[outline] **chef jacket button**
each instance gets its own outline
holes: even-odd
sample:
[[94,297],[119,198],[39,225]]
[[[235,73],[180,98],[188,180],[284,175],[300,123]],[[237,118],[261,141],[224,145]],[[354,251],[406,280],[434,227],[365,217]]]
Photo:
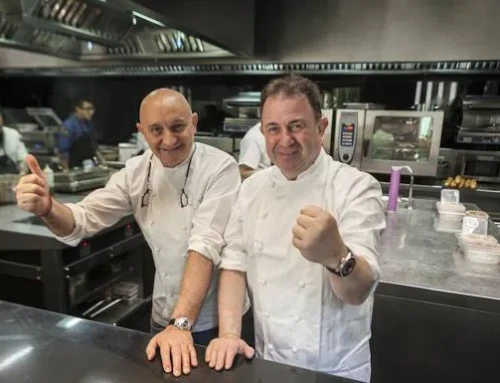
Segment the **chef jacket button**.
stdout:
[[262,219],[266,219],[268,217],[268,213],[269,212],[265,211],[261,214],[261,217]]
[[268,348],[269,350],[273,350],[274,348],[272,344],[268,344]]
[[241,217],[238,217],[238,222],[241,223],[243,222],[243,217],[239,216]]
[[270,316],[268,312],[265,312],[264,315],[266,318],[270,318],[268,317]]
[[161,249],[161,247],[156,247],[155,249],[157,253],[160,253]]
[[299,286],[300,288],[304,288],[305,286],[305,282],[301,281],[300,283],[299,281]]
[[168,278],[168,274],[165,272],[162,273],[162,274],[164,278]]
[[291,349],[293,353],[296,353],[297,352],[297,348],[296,347],[292,347],[292,349]]
[[267,280],[261,279],[260,282],[262,285],[266,285],[267,282],[265,281]]
[[182,226],[181,228],[184,232],[185,230],[186,232],[187,228],[186,226]]
[[301,318],[300,319],[300,315],[299,317],[298,315],[294,317],[294,321],[297,322],[299,322]]
[[150,220],[150,225],[153,225],[154,224],[154,220]]

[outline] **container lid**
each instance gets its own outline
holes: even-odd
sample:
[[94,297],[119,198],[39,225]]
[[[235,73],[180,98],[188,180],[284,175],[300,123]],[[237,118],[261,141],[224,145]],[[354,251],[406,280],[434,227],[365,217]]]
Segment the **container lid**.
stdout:
[[486,235],[471,233],[461,233],[457,236],[459,236],[459,241],[461,241],[461,247],[470,246],[496,246],[498,242],[496,238],[490,235]]
[[464,213],[468,216],[479,218],[488,219],[489,217],[489,216],[486,212],[477,210],[468,210]]

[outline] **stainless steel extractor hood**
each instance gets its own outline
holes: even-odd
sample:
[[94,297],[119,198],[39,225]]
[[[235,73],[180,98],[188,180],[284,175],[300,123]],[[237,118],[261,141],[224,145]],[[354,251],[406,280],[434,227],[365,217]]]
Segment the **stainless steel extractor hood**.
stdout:
[[125,0],[0,0],[0,46],[4,46],[78,60],[89,60],[159,58],[230,57],[231,53],[213,44],[204,41],[202,36],[185,33],[179,29],[169,28],[163,16],[131,1]]

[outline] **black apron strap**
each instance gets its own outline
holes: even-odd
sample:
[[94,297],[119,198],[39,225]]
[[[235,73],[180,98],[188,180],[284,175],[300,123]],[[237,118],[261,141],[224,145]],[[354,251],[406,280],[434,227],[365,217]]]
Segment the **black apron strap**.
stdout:
[[69,153],[69,168],[82,167],[82,162],[87,159],[92,159],[96,155],[94,143],[90,133],[84,132],[81,136],[72,143]]

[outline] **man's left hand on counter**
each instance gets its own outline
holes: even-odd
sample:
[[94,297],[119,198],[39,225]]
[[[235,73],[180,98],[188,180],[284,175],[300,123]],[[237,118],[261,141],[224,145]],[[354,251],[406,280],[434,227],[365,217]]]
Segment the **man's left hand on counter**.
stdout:
[[146,352],[148,360],[152,360],[155,356],[158,348],[160,353],[163,367],[165,372],[169,373],[173,372],[173,376],[179,377],[182,373],[189,374],[192,367],[196,367],[198,365],[196,352],[192,336],[190,331],[182,330],[171,325],[153,337],[146,348]]
[[303,257],[312,262],[321,264],[330,268],[335,269],[339,266],[341,258],[347,254],[347,249],[339,233],[337,223],[334,217],[329,213],[317,206],[309,205],[302,209],[292,230],[293,236],[292,244],[301,252]]

